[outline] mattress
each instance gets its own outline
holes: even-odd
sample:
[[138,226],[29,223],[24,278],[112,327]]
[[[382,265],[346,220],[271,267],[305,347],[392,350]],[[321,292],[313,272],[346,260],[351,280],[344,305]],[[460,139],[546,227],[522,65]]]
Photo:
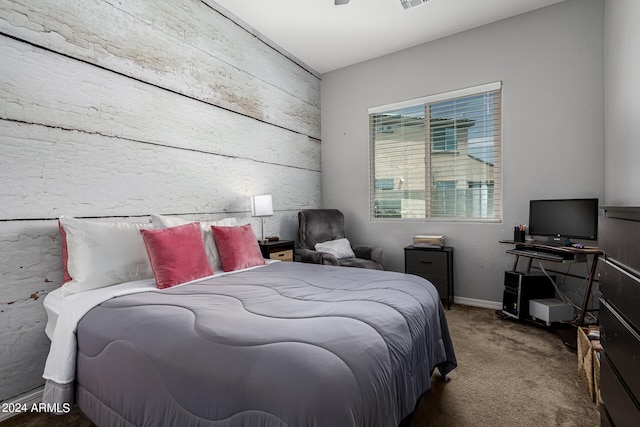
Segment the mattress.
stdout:
[[230,275],[211,277],[197,282],[169,289],[127,293],[105,301],[86,312],[77,325],[77,361],[74,372],[77,402],[86,415],[99,425],[263,426],[393,426],[412,412],[418,399],[429,388],[432,371],[437,367],[443,376],[456,367],[456,359],[438,293],[429,282],[417,276],[370,270],[297,263],[273,263],[263,267]]

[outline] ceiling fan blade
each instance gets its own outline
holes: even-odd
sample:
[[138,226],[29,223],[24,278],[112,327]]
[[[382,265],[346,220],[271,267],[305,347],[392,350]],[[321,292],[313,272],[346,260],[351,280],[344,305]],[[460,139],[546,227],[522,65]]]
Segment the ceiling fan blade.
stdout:
[[349,3],[350,0],[335,0],[335,5],[343,5]]

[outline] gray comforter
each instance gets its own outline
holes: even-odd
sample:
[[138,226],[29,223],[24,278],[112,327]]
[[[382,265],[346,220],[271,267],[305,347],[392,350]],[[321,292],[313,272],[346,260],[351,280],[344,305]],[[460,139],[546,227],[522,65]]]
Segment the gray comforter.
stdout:
[[431,373],[436,366],[443,377],[457,365],[442,306],[435,288],[423,278],[399,273],[295,263],[273,263],[265,267],[166,290],[117,297],[92,309],[78,325],[77,396],[81,409],[98,425],[196,426],[393,426],[413,411],[418,398],[429,388]]

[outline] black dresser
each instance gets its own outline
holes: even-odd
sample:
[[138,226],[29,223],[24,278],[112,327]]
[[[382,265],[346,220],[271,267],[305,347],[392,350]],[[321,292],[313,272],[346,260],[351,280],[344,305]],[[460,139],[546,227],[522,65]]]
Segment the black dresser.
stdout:
[[605,356],[601,360],[600,387],[603,404],[601,406],[601,426],[640,426],[640,207],[626,207],[604,206],[604,214],[599,223],[599,243],[603,253],[599,271],[601,292],[599,321],[601,326],[601,338]]

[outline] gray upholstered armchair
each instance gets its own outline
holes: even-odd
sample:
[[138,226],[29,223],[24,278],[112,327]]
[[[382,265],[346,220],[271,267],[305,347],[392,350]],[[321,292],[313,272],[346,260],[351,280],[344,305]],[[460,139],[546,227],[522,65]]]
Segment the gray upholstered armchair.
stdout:
[[[299,227],[296,242],[295,259],[299,262],[366,268],[383,270],[383,254],[381,248],[361,245],[352,245],[345,241],[345,227],[344,215],[338,209],[312,209],[299,211],[298,216]],[[316,250],[316,244],[327,246],[346,244],[346,249],[351,255],[336,255],[340,250],[331,250],[333,253]]]

